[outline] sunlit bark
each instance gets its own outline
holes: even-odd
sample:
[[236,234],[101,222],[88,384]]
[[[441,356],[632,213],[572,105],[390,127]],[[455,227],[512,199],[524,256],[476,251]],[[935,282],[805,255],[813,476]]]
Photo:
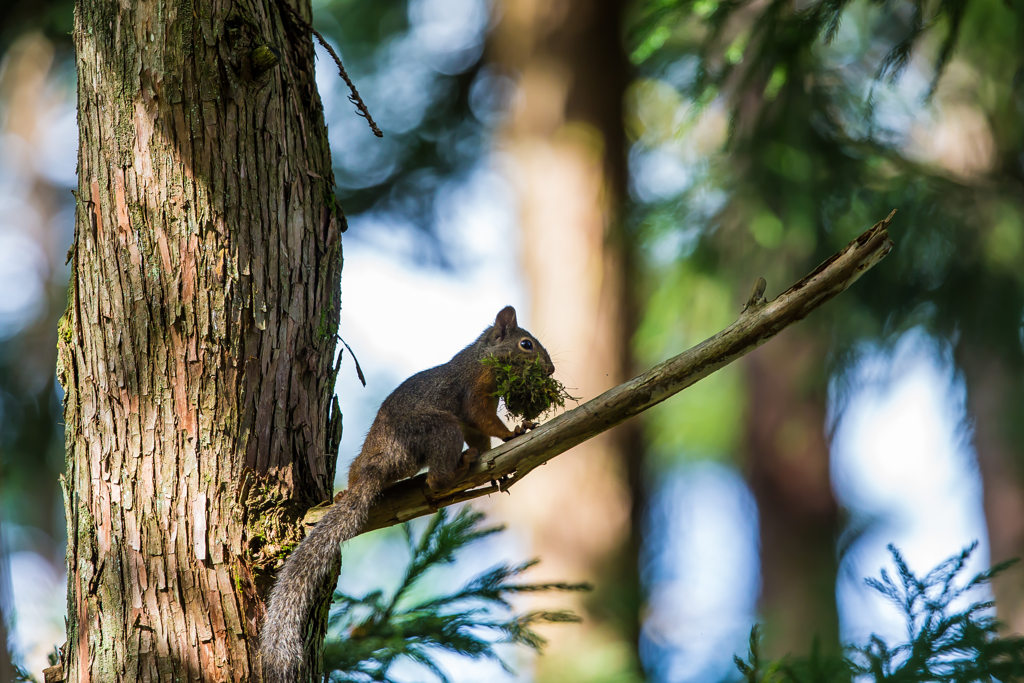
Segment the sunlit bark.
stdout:
[[[260,594],[285,545],[296,542],[294,519],[308,504],[329,498],[341,416],[329,410],[333,393],[343,218],[335,207],[329,150],[313,69],[311,38],[287,19],[278,0],[108,2],[80,0],[75,29],[80,137],[76,223],[68,310],[60,328],[59,376],[65,389],[67,468],[65,490],[68,527],[68,640],[62,652],[62,674],[67,681],[255,681]],[[323,637],[323,621],[313,626],[310,644]]]

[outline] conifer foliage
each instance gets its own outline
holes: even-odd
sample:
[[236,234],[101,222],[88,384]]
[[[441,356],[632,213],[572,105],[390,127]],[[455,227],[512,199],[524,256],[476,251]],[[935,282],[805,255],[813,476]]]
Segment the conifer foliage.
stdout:
[[[633,62],[640,64],[662,47],[672,31],[691,18],[697,18],[703,30],[700,73],[694,88],[699,96],[715,96],[715,89],[726,82],[740,63],[771,66],[789,61],[820,39],[829,44],[837,37],[844,12],[852,5],[852,0],[824,0],[810,4],[805,10],[793,11],[793,3],[783,0],[772,0],[755,9],[756,4],[743,0],[664,0],[640,4],[630,34],[629,43],[636,46],[632,55]],[[907,33],[891,47],[878,65],[875,79],[895,82],[907,65],[914,50],[929,29],[945,22],[947,29],[937,56],[929,96],[934,92],[939,79],[953,54],[967,7],[967,0],[941,0],[927,5],[919,0],[910,0],[905,3],[888,0],[869,0],[872,4],[893,15],[909,12],[910,19]],[[731,21],[742,12],[757,11],[757,20],[751,23],[751,33],[728,45],[721,42]],[[743,75],[743,87],[762,74],[756,69],[745,69]]]
[[746,683],[849,683],[853,681],[884,683],[980,683],[1024,681],[1024,638],[1017,636],[1001,636],[994,614],[994,603],[984,600],[972,602],[973,594],[1012,563],[999,564],[963,583],[962,576],[967,561],[977,546],[977,542],[958,555],[948,559],[923,577],[916,577],[894,545],[888,545],[897,570],[895,578],[883,569],[879,578],[866,579],[867,584],[897,606],[906,622],[908,639],[893,645],[874,634],[866,645],[849,647],[845,656],[827,656],[815,646],[808,657],[763,661],[759,651],[759,632],[756,625],[751,633],[749,654],[746,660],[735,657],[735,663]]
[[476,577],[454,592],[418,600],[412,598],[418,584],[430,571],[453,563],[458,553],[476,541],[502,531],[502,526],[481,527],[483,514],[464,506],[453,517],[443,510],[430,519],[424,531],[417,535],[409,524],[403,525],[411,560],[396,590],[389,597],[380,589],[359,598],[336,591],[330,623],[332,633],[340,631],[348,636],[326,642],[324,656],[324,668],[330,681],[352,683],[367,681],[393,682],[388,670],[403,657],[417,663],[434,673],[442,683],[449,681],[435,656],[444,651],[478,659],[491,659],[510,669],[493,648],[498,643],[518,644],[539,651],[546,641],[533,629],[539,623],[578,622],[578,617],[567,611],[539,611],[515,613],[508,599],[515,594],[555,591],[582,591],[591,589],[587,584],[556,583],[526,584],[516,582],[536,561],[499,565]]

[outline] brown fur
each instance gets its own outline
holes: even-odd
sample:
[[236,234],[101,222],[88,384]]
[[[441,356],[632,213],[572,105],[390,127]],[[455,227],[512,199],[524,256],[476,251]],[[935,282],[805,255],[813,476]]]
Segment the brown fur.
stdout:
[[[512,431],[497,417],[498,398],[492,395],[496,389],[494,371],[480,362],[487,357],[539,356],[551,374],[555,369],[546,350],[530,333],[518,327],[515,310],[509,305],[500,311],[493,325],[445,364],[420,372],[406,380],[383,402],[358,455],[349,468],[349,487],[287,560],[269,597],[267,615],[261,634],[261,652],[264,683],[294,683],[308,679],[313,669],[303,659],[303,636],[313,601],[336,565],[340,543],[360,533],[372,503],[389,483],[414,475],[425,465],[428,469],[427,483],[433,491],[447,486],[464,474],[477,456],[489,449],[491,436],[509,440],[533,425],[525,424]],[[534,349],[525,351],[519,343],[528,338]],[[464,441],[470,448],[462,451]]]

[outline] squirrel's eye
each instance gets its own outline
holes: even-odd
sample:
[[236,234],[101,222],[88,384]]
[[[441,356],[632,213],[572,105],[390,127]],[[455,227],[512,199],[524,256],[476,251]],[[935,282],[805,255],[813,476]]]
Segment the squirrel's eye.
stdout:
[[523,339],[520,343],[521,348],[528,351],[533,350],[533,345],[531,340],[527,339]]

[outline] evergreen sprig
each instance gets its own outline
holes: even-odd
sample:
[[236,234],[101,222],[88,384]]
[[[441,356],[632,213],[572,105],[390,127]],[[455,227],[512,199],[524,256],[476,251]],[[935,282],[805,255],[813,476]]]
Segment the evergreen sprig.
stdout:
[[760,626],[754,625],[750,632],[748,659],[744,661],[735,655],[733,659],[745,683],[851,683],[855,669],[851,662],[843,656],[824,652],[817,639],[813,642],[810,655],[797,658],[789,656],[777,660],[763,661],[760,652]]
[[23,667],[15,663],[13,666],[14,670],[13,674],[12,683],[36,683],[36,679]]
[[[752,628],[747,660],[733,657],[739,671],[746,683],[849,683],[854,680],[878,683],[982,683],[1024,681],[1024,637],[999,635],[999,623],[993,615],[994,604],[989,601],[972,602],[961,600],[970,592],[989,583],[993,577],[1011,565],[1012,561],[997,565],[964,582],[959,581],[968,559],[977,546],[976,542],[958,555],[948,559],[923,577],[916,577],[894,545],[888,545],[896,566],[895,578],[883,569],[878,579],[870,578],[865,582],[898,607],[907,623],[908,640],[892,646],[879,636],[873,634],[866,645],[847,647],[846,656],[822,654],[816,646],[809,657],[763,661],[759,651],[759,628]],[[961,608],[955,606],[959,601],[967,604]]]
[[389,671],[393,664],[403,658],[419,663],[444,683],[449,681],[435,659],[436,654],[445,651],[473,658],[495,660],[508,671],[508,665],[495,653],[494,646],[499,643],[519,644],[539,651],[546,642],[533,628],[540,623],[578,622],[578,618],[569,611],[535,611],[515,614],[508,599],[511,595],[536,592],[590,590],[590,585],[566,583],[522,584],[514,582],[537,561],[499,565],[476,577],[454,592],[414,602],[408,597],[420,580],[433,569],[453,563],[459,551],[474,542],[503,530],[501,526],[481,527],[482,514],[464,506],[453,518],[444,509],[430,519],[425,530],[417,535],[409,524],[403,525],[411,558],[399,586],[388,598],[381,589],[359,598],[336,591],[330,623],[331,628],[348,632],[348,637],[327,641],[324,653],[324,664],[329,680],[337,683],[373,681],[392,682]]

